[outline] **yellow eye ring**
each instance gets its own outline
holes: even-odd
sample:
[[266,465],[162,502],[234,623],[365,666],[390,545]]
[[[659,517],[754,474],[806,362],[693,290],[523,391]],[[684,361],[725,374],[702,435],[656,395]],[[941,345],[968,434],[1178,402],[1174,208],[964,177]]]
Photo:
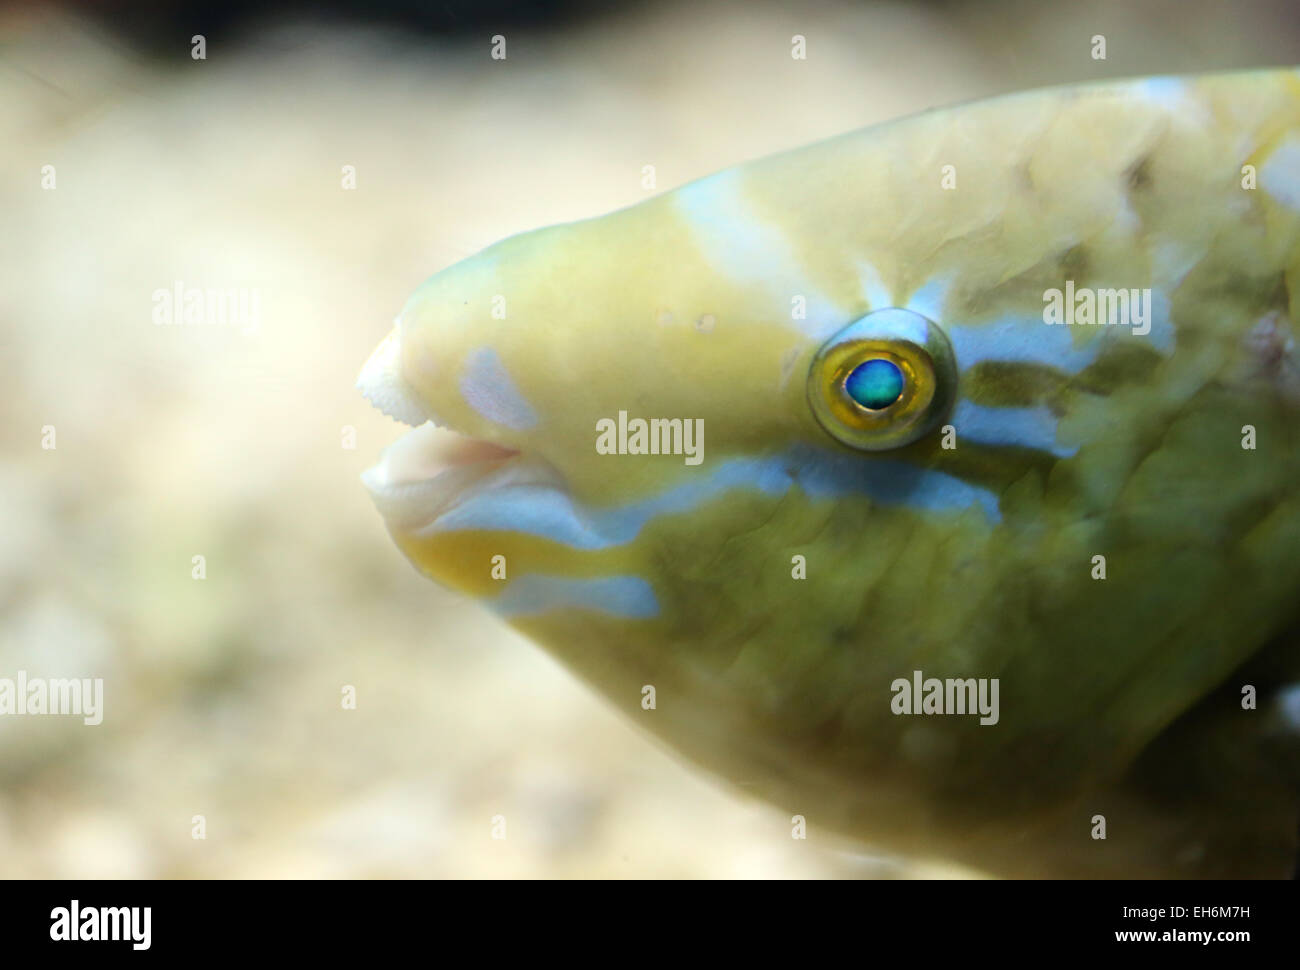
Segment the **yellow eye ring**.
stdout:
[[858,450],[875,451],[901,447],[915,441],[934,429],[951,410],[957,390],[957,368],[950,341],[938,326],[919,314],[900,308],[887,308],[864,316],[832,336],[815,355],[809,370],[807,389],[810,405],[820,425],[840,442]]

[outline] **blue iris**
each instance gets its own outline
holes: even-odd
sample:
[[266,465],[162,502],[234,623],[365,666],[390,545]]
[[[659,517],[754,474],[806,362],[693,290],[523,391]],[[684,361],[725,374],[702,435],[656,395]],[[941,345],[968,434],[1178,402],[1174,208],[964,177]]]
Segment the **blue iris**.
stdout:
[[849,375],[845,382],[845,390],[856,403],[869,410],[880,410],[894,403],[901,396],[904,386],[904,376],[901,369],[892,361],[881,358],[875,358],[858,365]]

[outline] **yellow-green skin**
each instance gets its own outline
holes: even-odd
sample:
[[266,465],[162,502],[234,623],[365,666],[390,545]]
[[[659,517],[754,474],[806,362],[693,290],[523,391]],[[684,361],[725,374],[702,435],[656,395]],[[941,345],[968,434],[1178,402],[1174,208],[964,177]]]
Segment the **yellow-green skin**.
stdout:
[[[976,504],[957,509],[738,486],[682,511],[651,517],[631,540],[586,549],[510,529],[432,530],[392,526],[401,549],[436,581],[489,601],[523,576],[638,576],[653,589],[658,615],[639,619],[561,603],[511,620],[646,728],[705,767],[807,819],[810,833],[839,832],[884,850],[955,860],[997,874],[1083,876],[1285,876],[1294,866],[1300,817],[1300,745],[1281,698],[1300,677],[1300,428],[1293,332],[1300,315],[1300,211],[1285,161],[1300,139],[1300,71],[1283,70],[1045,90],[925,114],[759,161],[604,217],[515,236],[431,278],[400,315],[401,375],[440,423],[549,461],[580,508],[604,509],[663,494],[734,459],[816,452],[937,469],[990,493],[1000,518]],[[857,452],[838,444],[810,413],[805,382],[814,353],[836,331],[882,305],[921,307],[941,327],[1001,333],[1009,356],[959,361],[959,400],[995,409],[1045,406],[1056,418],[1056,449],[983,443],[954,422],[955,447],[944,448],[939,430],[894,452]],[[1167,308],[1166,343],[1096,327],[1049,328],[1043,321],[1044,292],[1071,279],[1079,287],[1151,287]],[[1000,678],[1000,720],[893,714],[891,683],[917,669],[929,677]],[[703,418],[706,460],[596,453],[596,422],[622,410],[634,416]],[[487,419],[458,390],[467,359],[490,346],[538,420],[524,431]],[[1094,357],[1082,368],[1011,351],[1060,339]],[[1257,689],[1256,709],[1242,709],[1243,685]],[[642,709],[643,686],[655,686],[656,709]],[[491,575],[496,555],[509,563],[505,582]],[[794,578],[793,556],[806,557],[806,579]]]

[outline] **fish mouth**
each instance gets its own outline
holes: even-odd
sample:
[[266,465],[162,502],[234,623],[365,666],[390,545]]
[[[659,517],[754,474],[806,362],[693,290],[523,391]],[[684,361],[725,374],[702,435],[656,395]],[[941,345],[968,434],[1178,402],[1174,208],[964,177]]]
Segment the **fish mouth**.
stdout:
[[474,438],[444,426],[402,377],[396,330],[376,350],[358,377],[357,387],[376,409],[414,428],[384,449],[377,463],[360,476],[376,507],[390,527],[411,533],[436,524],[437,519],[469,498],[490,490],[521,486],[563,489],[563,480],[551,465],[539,457],[489,441]]

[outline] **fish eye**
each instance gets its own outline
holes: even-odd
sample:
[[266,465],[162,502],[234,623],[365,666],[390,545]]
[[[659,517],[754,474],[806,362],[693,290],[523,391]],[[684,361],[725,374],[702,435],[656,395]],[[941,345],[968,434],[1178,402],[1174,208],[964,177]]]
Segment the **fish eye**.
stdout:
[[897,448],[915,441],[936,428],[950,410],[956,395],[957,365],[948,338],[936,324],[917,313],[899,308],[887,308],[868,314],[836,333],[823,345],[813,359],[808,376],[808,399],[820,425],[840,442],[858,450],[873,451]]

